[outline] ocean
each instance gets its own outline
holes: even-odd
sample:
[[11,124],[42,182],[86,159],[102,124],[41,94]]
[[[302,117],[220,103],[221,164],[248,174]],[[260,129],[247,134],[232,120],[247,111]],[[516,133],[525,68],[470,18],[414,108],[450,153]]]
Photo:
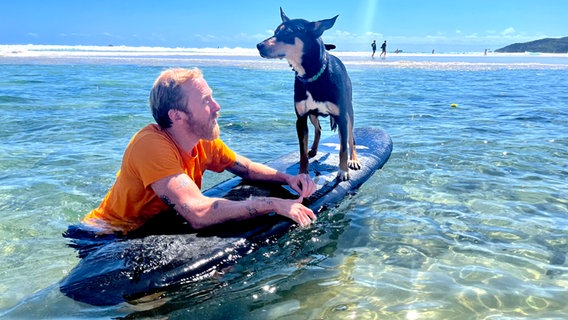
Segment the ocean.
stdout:
[[[237,152],[262,163],[297,150],[293,104],[293,74],[285,61],[260,59],[253,50],[98,47],[0,46],[0,250],[0,318],[67,319],[442,319],[564,319],[568,313],[568,121],[568,55],[389,54],[385,60],[370,60],[370,53],[335,53],[344,60],[352,80],[356,127],[381,127],[392,136],[394,148],[390,161],[355,193],[323,213],[312,227],[293,230],[278,241],[268,244],[216,276],[171,289],[161,300],[133,305],[96,307],[76,302],[60,294],[57,283],[80,261],[61,233],[98,205],[113,182],[126,144],[135,132],[153,120],[148,107],[148,93],[157,75],[167,67],[200,67],[221,106],[221,137]],[[204,190],[232,175],[206,174]],[[323,137],[334,135],[323,118]]]

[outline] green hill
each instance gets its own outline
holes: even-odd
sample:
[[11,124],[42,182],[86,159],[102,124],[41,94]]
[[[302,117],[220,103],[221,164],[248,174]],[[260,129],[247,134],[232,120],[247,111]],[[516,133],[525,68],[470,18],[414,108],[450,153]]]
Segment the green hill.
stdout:
[[518,43],[512,44],[502,48],[495,50],[495,52],[511,53],[526,52],[556,53],[568,53],[568,37],[564,37],[562,38],[547,38],[524,43]]

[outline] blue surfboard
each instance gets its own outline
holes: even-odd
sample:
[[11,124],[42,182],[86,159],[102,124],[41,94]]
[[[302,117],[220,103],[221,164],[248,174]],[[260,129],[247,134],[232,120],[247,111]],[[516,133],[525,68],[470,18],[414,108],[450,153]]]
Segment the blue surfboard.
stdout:
[[[167,217],[160,217],[161,225],[154,226],[151,230],[142,230],[126,238],[115,238],[85,243],[78,239],[71,245],[79,247],[80,262],[60,283],[60,290],[70,298],[94,305],[114,305],[164,291],[174,286],[198,280],[235,263],[241,258],[253,252],[260,246],[285,234],[294,225],[291,221],[275,214],[271,214],[239,222],[233,222],[194,232],[179,216],[172,213]],[[354,131],[358,158],[361,164],[361,170],[350,170],[350,180],[340,182],[336,178],[339,161],[339,144],[337,134],[321,141],[317,156],[310,159],[309,172],[319,189],[304,203],[318,214],[323,210],[339,203],[343,198],[357,189],[388,161],[392,150],[392,141],[387,133],[377,128],[359,128]],[[235,177],[206,190],[204,195],[238,200],[252,196],[273,196],[287,198],[297,198],[290,188],[268,183],[254,183]],[[299,152],[294,152],[266,164],[281,171],[297,175],[299,168]]]

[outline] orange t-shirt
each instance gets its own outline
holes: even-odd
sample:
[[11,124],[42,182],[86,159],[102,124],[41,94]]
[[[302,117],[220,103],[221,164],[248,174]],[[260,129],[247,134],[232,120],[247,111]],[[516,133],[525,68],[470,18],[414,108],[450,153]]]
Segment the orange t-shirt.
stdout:
[[156,124],[150,124],[142,129],[132,138],[125,151],[120,171],[117,173],[116,180],[99,207],[90,212],[83,220],[84,223],[108,230],[126,233],[140,227],[153,216],[170,208],[155,194],[150,185],[158,180],[172,175],[186,173],[201,189],[202,175],[205,170],[221,172],[236,162],[236,154],[219,139],[211,141],[202,140],[193,148],[191,155],[184,152],[170,136]]

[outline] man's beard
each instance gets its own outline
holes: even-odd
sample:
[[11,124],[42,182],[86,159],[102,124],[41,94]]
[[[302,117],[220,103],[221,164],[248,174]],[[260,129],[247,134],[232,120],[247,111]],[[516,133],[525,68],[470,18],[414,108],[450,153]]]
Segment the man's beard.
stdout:
[[188,117],[186,124],[188,128],[193,134],[197,135],[200,139],[207,140],[214,140],[220,137],[220,130],[219,126],[217,122],[210,119],[205,125],[199,123],[195,121],[191,113],[187,113]]
[[216,121],[212,129],[211,127],[210,133],[211,135],[207,138],[203,138],[207,140],[212,140],[216,139],[220,137],[220,128],[217,122]]

